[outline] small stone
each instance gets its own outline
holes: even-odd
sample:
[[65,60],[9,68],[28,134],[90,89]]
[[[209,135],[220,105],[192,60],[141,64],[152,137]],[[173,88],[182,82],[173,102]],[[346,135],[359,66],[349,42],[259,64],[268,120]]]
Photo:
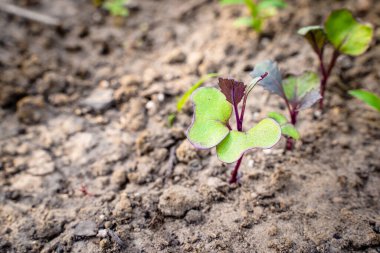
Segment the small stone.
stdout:
[[89,237],[94,236],[97,234],[97,227],[94,221],[82,221],[75,227],[74,234],[74,235],[79,236]]
[[132,206],[128,196],[126,193],[122,193],[120,196],[120,198],[115,207],[114,214],[118,216],[128,216],[128,214],[131,214],[132,210]]
[[191,189],[182,186],[174,185],[164,191],[162,195],[160,196],[159,201],[158,207],[162,213],[166,216],[182,217],[188,210],[199,207],[200,206],[201,198],[199,194],[195,191]]
[[168,53],[169,54],[165,57],[164,62],[166,63],[173,64],[180,63],[184,63],[186,60],[186,55],[181,49],[177,48]]
[[100,229],[97,234],[97,237],[103,238],[107,237],[108,234],[107,229]]
[[203,217],[202,212],[201,212],[197,210],[192,210],[188,211],[185,217],[185,220],[190,224],[196,224],[200,223],[203,219]]
[[17,102],[17,115],[20,121],[21,121],[26,124],[34,124],[38,123],[42,121],[43,117],[46,113],[45,107],[46,107],[42,96],[29,96],[22,99]]
[[113,100],[113,90],[111,89],[98,88],[93,91],[92,92],[81,104],[90,108],[96,111],[100,111],[108,109],[111,104],[112,104]]
[[176,155],[179,161],[187,163],[194,159],[198,157],[196,149],[192,146],[188,140],[184,140],[179,146],[176,150]]
[[105,239],[100,240],[99,245],[99,246],[102,250],[106,250],[105,249],[109,248],[110,244],[108,240],[104,238]]
[[110,229],[112,226],[112,222],[111,221],[107,221],[104,223],[104,227],[107,229]]
[[163,93],[159,93],[157,96],[157,100],[160,102],[163,102],[165,98],[165,95]]
[[155,101],[148,101],[145,106],[145,107],[147,110],[151,110],[155,108],[156,106],[154,102]]
[[111,183],[119,188],[123,187],[127,182],[128,180],[127,176],[127,172],[124,169],[120,168],[121,169],[116,169],[113,173],[111,177]]

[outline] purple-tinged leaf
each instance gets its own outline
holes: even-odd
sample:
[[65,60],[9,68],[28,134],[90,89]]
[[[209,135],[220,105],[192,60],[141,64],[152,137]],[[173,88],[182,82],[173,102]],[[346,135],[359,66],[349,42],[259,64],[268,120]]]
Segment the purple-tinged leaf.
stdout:
[[276,62],[269,60],[267,60],[255,65],[254,69],[250,74],[251,78],[256,78],[261,76],[265,74],[266,71],[268,73],[266,77],[258,83],[263,87],[263,88],[271,92],[280,96],[285,99],[286,99],[282,86],[282,79],[281,74]]
[[322,98],[319,90],[314,89],[305,94],[305,95],[300,102],[298,109],[299,110],[301,110],[306,109],[310,107],[314,104],[319,100]]
[[298,111],[309,107],[313,105],[317,101],[321,98],[319,90],[320,80],[317,74],[312,72],[306,72],[301,75],[297,76],[290,76],[284,80],[282,85],[286,96],[289,103],[293,109]]
[[233,79],[229,79],[219,78],[219,86],[222,92],[225,96],[228,102],[229,102],[234,105],[238,105],[244,96],[246,87],[243,82],[240,82]]

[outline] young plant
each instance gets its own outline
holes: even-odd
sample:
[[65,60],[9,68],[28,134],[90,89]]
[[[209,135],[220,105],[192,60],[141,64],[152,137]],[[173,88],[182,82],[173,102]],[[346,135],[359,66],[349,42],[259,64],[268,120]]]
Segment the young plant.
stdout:
[[126,6],[128,0],[106,0],[102,5],[104,9],[105,9],[113,16],[127,17],[129,14],[128,8]]
[[250,74],[254,80],[259,77],[264,73],[268,73],[267,77],[258,84],[270,92],[279,96],[284,100],[287,109],[289,113],[291,125],[287,124],[287,120],[282,119],[279,115],[272,114],[272,118],[276,120],[281,125],[286,126],[286,128],[282,133],[288,137],[286,147],[287,150],[292,150],[293,146],[293,139],[298,139],[300,134],[294,134],[298,115],[301,110],[311,107],[315,103],[321,98],[318,87],[319,87],[319,78],[315,73],[307,72],[299,76],[290,76],[283,80],[279,69],[276,62],[266,60],[256,65],[254,69]]
[[364,90],[359,89],[357,90],[353,90],[349,91],[349,94],[353,96],[362,101],[376,110],[380,112],[380,97],[374,93]]
[[[327,19],[323,27],[321,26],[309,26],[301,28],[297,33],[301,35],[307,40],[318,57],[320,67],[320,91],[322,98],[320,101],[320,108],[323,109],[324,96],[327,83],[337,59],[342,53],[351,56],[357,56],[363,54],[368,48],[372,39],[373,33],[373,27],[369,24],[362,24],[355,20],[350,11],[343,9],[339,10],[333,11]],[[327,65],[324,52],[327,45],[331,45],[333,48],[333,53]]]
[[[198,88],[192,95],[192,99],[194,106],[194,113],[192,123],[186,133],[188,139],[196,148],[203,149],[208,149],[216,147],[217,156],[222,162],[229,163],[236,162],[235,167],[231,174],[230,183],[236,183],[238,179],[238,171],[245,153],[249,150],[256,148],[270,148],[278,142],[281,136],[281,129],[279,125],[275,120],[268,118],[262,120],[256,125],[247,131],[243,131],[243,125],[246,102],[249,94],[255,85],[266,77],[267,73],[263,73],[260,77],[256,78],[248,87],[241,82],[230,79],[219,78],[219,86],[221,90],[215,88],[209,87]],[[236,126],[237,130],[233,130],[229,122],[232,114],[235,116]],[[240,110],[238,105],[242,102]]]
[[262,27],[266,19],[271,17],[277,15],[279,9],[286,7],[286,3],[282,0],[224,0],[220,0],[221,5],[245,4],[250,13],[250,17],[240,17],[235,21],[235,25],[240,26],[245,26],[250,27],[258,33],[262,33]]

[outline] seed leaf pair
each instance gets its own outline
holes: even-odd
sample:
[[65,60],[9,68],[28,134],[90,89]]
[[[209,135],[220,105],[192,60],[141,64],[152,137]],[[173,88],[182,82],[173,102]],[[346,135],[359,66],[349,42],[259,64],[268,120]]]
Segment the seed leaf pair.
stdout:
[[[255,148],[270,148],[278,142],[281,136],[281,129],[277,122],[271,119],[265,119],[261,121],[247,132],[243,132],[231,130],[228,123],[232,113],[233,109],[231,101],[241,101],[242,97],[240,93],[244,84],[240,83],[231,84],[227,79],[221,79],[220,83],[223,93],[217,89],[208,87],[203,88],[199,88],[193,93],[192,98],[195,110],[192,123],[187,132],[187,136],[190,142],[197,148],[207,149],[216,146],[217,154],[220,160],[227,163],[231,163],[236,161],[248,150]],[[231,92],[231,91],[238,90],[236,94]]]
[[369,24],[363,24],[355,20],[350,11],[344,9],[333,11],[325,22],[324,27],[320,26],[310,26],[302,28],[297,33],[304,36],[310,44],[314,51],[319,54],[328,40],[334,47],[337,50],[341,53],[353,56],[360,55],[366,51],[371,41],[373,33],[373,27]]

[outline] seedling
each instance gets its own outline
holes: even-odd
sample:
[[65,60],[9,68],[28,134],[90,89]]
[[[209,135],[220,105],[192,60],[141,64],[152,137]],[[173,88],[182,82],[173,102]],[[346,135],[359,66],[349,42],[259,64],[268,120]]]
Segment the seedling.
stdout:
[[286,7],[286,3],[282,0],[224,0],[220,0],[221,5],[245,4],[250,13],[250,17],[241,17],[236,20],[234,24],[238,26],[245,26],[250,27],[258,33],[262,33],[262,27],[266,19],[271,17],[277,15],[279,9]]
[[112,16],[127,17],[129,14],[128,8],[126,6],[128,0],[107,0],[102,4],[103,8],[107,10]]
[[[320,91],[322,98],[320,101],[320,108],[323,109],[324,97],[327,83],[338,57],[342,54],[353,56],[357,56],[363,54],[368,48],[372,39],[373,33],[373,27],[369,24],[363,24],[356,21],[350,11],[344,9],[333,11],[327,19],[323,27],[321,26],[309,26],[301,28],[297,33],[301,35],[307,40],[318,57],[320,67]],[[326,61],[324,53],[327,45],[333,46],[333,52],[330,60],[328,64],[324,61]]]
[[377,95],[371,92],[364,90],[357,89],[359,90],[353,90],[349,91],[349,94],[353,96],[362,101],[373,108],[380,112],[380,97]]
[[254,80],[259,77],[264,73],[268,73],[267,77],[259,83],[266,90],[281,97],[284,101],[290,117],[290,124],[288,124],[286,118],[282,117],[282,115],[275,113],[270,114],[270,117],[276,120],[283,127],[283,134],[288,137],[286,147],[287,150],[292,150],[293,146],[293,139],[298,139],[299,135],[295,127],[299,111],[310,107],[321,98],[318,88],[319,84],[319,78],[315,73],[307,72],[299,76],[290,76],[283,80],[279,69],[276,62],[267,60],[256,65],[254,69],[250,74]]
[[[266,78],[267,73],[264,73],[247,86],[240,82],[230,79],[219,78],[219,86],[221,90],[211,87],[207,87],[199,88],[193,93],[192,98],[194,109],[193,121],[186,133],[188,139],[196,148],[203,149],[208,149],[216,147],[217,156],[222,162],[229,163],[237,162],[231,174],[230,183],[236,183],[239,168],[244,155],[249,150],[256,148],[260,148],[265,149],[270,148],[278,142],[281,136],[281,129],[279,125],[275,120],[268,118],[262,120],[256,125],[247,131],[243,130],[244,113],[248,96],[256,84]],[[233,130],[229,122],[233,112],[235,116],[236,126],[237,130]],[[241,108],[238,105],[243,101]]]

